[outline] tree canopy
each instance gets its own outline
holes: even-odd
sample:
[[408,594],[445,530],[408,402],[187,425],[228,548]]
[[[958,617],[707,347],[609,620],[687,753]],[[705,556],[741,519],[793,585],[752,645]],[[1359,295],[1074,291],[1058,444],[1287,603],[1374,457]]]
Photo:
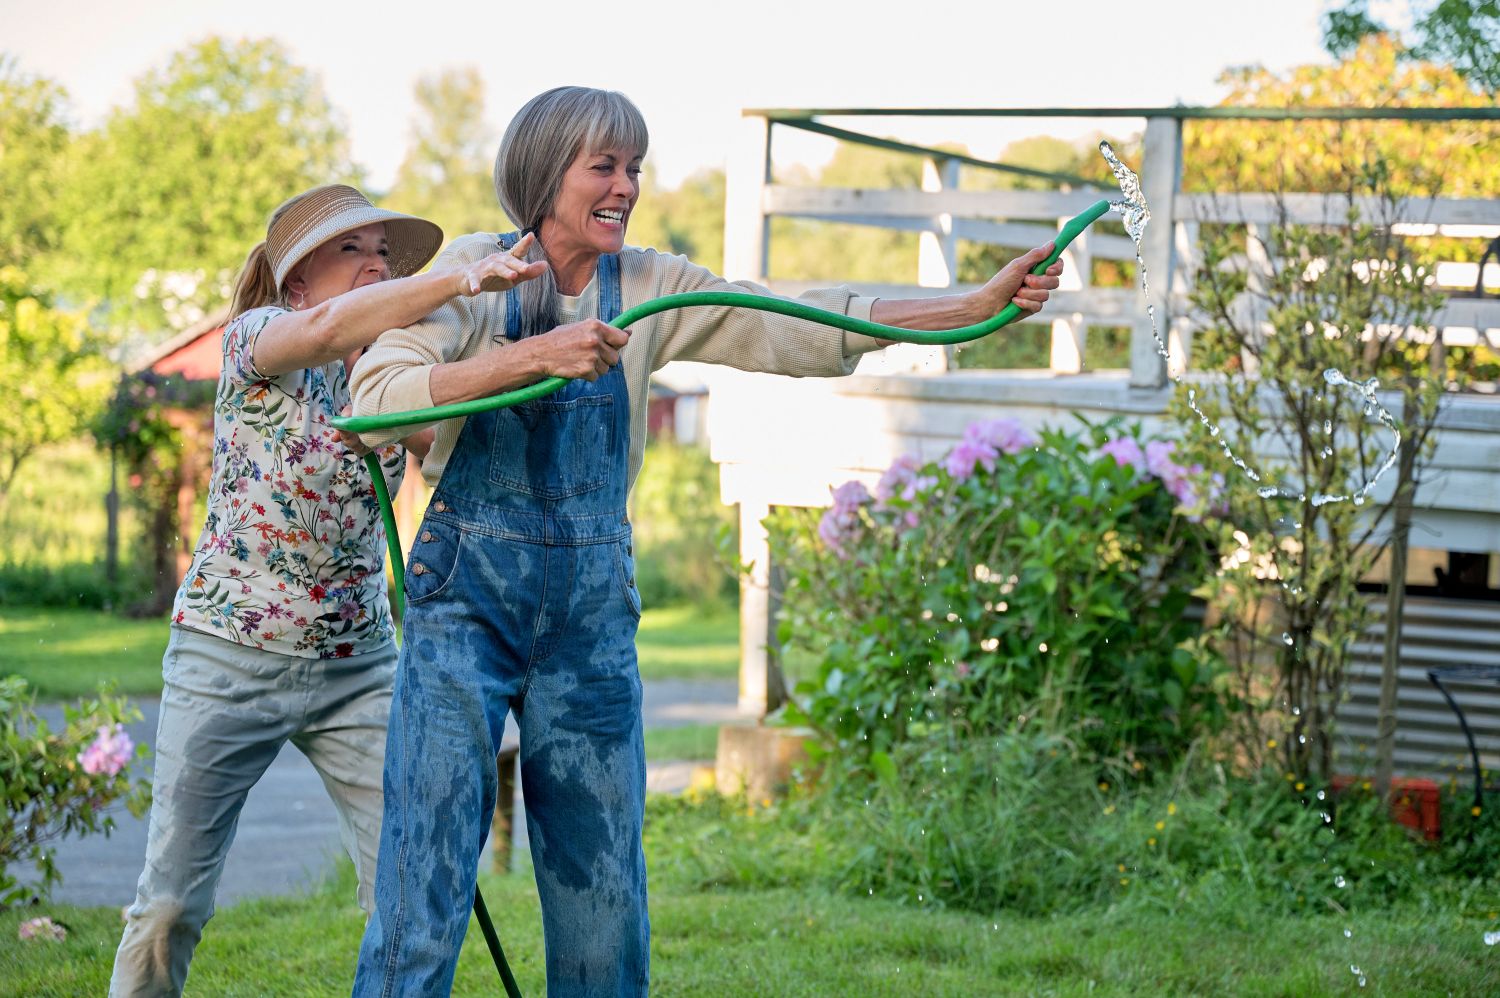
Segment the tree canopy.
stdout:
[[[1404,54],[1411,59],[1448,64],[1473,87],[1491,97],[1500,94],[1500,0],[1428,0],[1413,5],[1412,43],[1400,43]],[[1391,27],[1372,16],[1369,0],[1351,0],[1343,6],[1329,10],[1322,20],[1324,46],[1336,56],[1344,59],[1356,52],[1363,41],[1371,35],[1394,34]]]
[[424,77],[416,84],[417,120],[413,123],[408,149],[384,205],[394,210],[420,215],[440,225],[448,240],[473,231],[505,231],[511,227],[497,201],[492,182],[492,165],[498,138],[485,122],[483,83],[478,69],[464,66]]
[[45,252],[55,244],[54,212],[57,195],[55,168],[65,153],[71,137],[64,116],[66,94],[54,82],[21,73],[14,60],[0,54],[0,189],[5,195],[4,211],[0,211],[0,267],[25,265],[32,256]]
[[[1493,194],[1494,163],[1500,150],[1500,126],[1493,122],[1351,121],[1300,121],[1268,122],[1212,120],[1189,122],[1184,131],[1184,189],[1195,191],[1344,191],[1374,164],[1382,164],[1395,195],[1439,195],[1451,197],[1487,197]],[[1380,34],[1364,37],[1349,56],[1332,65],[1300,65],[1279,76],[1261,67],[1232,68],[1220,78],[1231,88],[1222,103],[1227,106],[1305,107],[1491,107],[1494,101],[1474,89],[1452,66],[1413,60],[1393,35]]]
[[140,333],[153,340],[190,325],[229,297],[232,278],[252,245],[263,237],[267,217],[277,204],[311,185],[356,178],[342,124],[314,74],[290,62],[279,44],[270,40],[231,41],[211,37],[173,55],[164,69],[150,71],[136,83],[133,102],[114,111],[100,130],[81,135],[73,145],[57,206],[60,245],[40,274],[74,299],[102,303],[102,320],[116,331]]

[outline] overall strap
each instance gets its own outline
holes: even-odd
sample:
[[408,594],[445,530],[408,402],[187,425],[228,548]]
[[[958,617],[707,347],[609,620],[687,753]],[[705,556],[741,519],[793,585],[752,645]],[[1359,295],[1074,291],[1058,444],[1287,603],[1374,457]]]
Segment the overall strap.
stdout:
[[[600,256],[597,266],[596,277],[598,296],[598,318],[608,324],[623,311],[620,258],[616,253]],[[506,292],[506,337],[513,341],[521,338],[521,320],[519,295],[514,288]],[[499,235],[498,240],[502,249],[509,251],[519,240],[520,233],[512,232]]]
[[612,322],[622,311],[621,261],[618,254],[602,255],[599,261],[596,278],[598,286],[598,318],[605,323]]

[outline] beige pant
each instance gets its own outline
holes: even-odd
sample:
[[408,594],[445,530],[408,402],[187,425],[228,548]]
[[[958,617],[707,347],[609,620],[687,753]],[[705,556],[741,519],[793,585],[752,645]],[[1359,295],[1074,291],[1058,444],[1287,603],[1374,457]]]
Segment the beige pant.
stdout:
[[394,645],[354,658],[325,660],[297,658],[249,648],[215,636],[173,626],[163,665],[164,684],[159,723],[146,861],[116,957],[110,996],[180,995],[192,953],[214,909],[214,894],[246,795],[290,739],[317,769],[338,811],[343,847],[358,866],[358,903],[371,911],[382,809],[381,773],[397,651]]

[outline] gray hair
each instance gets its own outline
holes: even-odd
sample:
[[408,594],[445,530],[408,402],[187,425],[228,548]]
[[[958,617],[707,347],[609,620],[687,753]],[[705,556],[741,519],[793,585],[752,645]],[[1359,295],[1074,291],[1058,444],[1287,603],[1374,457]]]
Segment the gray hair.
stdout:
[[[509,123],[501,140],[494,167],[494,184],[499,204],[519,230],[535,229],[551,214],[568,168],[581,151],[592,152],[612,148],[629,148],[644,157],[650,139],[643,115],[622,93],[577,86],[562,86],[547,91],[529,100]],[[520,285],[522,337],[548,331],[557,325],[558,312],[556,280],[550,269],[541,277]],[[537,239],[528,259],[545,259],[545,253]]]

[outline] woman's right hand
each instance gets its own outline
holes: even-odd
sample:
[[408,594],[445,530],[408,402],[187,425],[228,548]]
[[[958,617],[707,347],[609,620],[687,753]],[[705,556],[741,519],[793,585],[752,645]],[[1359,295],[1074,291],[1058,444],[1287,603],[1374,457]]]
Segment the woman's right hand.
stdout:
[[503,250],[493,253],[463,269],[462,292],[470,296],[485,292],[503,292],[523,282],[540,276],[548,266],[545,261],[527,261],[521,258],[534,242],[534,234],[528,232],[508,251]]
[[529,341],[536,352],[543,371],[547,376],[594,381],[619,362],[619,352],[628,342],[630,333],[595,319],[588,319],[558,327]]

